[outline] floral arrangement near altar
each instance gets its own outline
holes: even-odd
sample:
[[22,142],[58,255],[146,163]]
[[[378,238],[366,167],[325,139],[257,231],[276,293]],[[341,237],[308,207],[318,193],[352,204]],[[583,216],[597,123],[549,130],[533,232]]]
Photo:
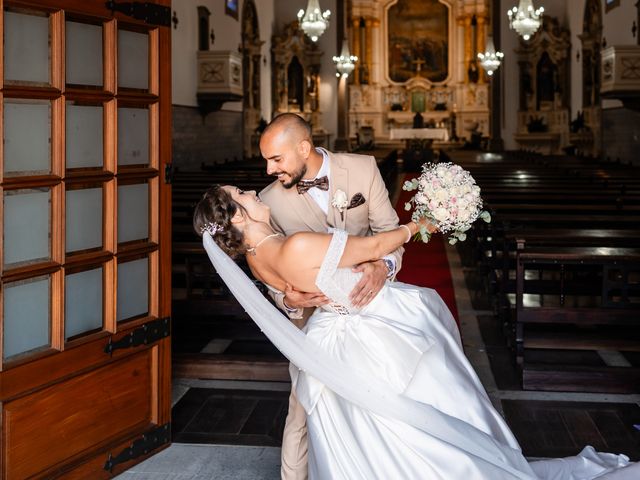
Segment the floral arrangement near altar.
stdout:
[[[417,190],[416,194],[405,204],[405,210],[410,211],[413,207],[412,220],[417,223],[422,218],[426,218],[437,227],[438,231],[444,234],[449,234],[449,243],[453,244],[467,239],[467,232],[479,217],[488,223],[492,220],[489,212],[484,210],[479,187],[469,172],[458,165],[450,163],[423,164],[421,176],[404,182],[403,189],[407,191]],[[421,238],[424,243],[429,241],[431,235],[423,225],[416,236]]]

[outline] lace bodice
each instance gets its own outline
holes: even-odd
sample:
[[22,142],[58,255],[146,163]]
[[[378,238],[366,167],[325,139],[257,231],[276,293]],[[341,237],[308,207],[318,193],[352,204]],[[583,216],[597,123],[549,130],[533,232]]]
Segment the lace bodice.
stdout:
[[349,294],[362,275],[361,273],[353,272],[350,267],[344,268],[338,268],[348,237],[348,233],[343,230],[334,230],[332,239],[324,258],[315,282],[317,287],[333,302],[321,308],[339,314],[347,314],[356,313],[360,310],[353,306],[349,300]]

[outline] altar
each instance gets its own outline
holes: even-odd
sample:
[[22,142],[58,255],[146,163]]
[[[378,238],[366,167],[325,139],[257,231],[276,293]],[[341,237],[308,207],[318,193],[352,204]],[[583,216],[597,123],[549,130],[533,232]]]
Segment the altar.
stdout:
[[[355,1],[350,3],[348,18],[352,19],[350,39],[350,52],[359,58],[349,79],[348,98],[348,131],[352,141],[362,127],[370,128],[377,143],[404,140],[408,143],[449,142],[451,137],[469,140],[475,135],[489,136],[489,85],[486,75],[477,63],[478,50],[485,47],[489,12],[486,1],[468,0],[376,0],[375,2]],[[425,129],[410,130],[417,112],[423,117]]]
[[449,141],[449,134],[448,129],[442,128],[420,128],[416,129],[412,128],[390,128],[390,140],[433,140],[445,142]]

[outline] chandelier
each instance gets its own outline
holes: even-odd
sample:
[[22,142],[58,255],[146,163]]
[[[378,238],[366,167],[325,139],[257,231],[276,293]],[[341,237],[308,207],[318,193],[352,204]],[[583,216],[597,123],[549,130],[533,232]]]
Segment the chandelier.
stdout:
[[535,10],[531,0],[520,0],[518,7],[514,7],[507,12],[509,18],[510,28],[516,30],[516,32],[522,36],[525,41],[529,39],[538,29],[542,22],[541,18],[544,11],[543,6]]
[[338,77],[347,78],[351,72],[352,73],[355,68],[355,64],[358,60],[358,57],[350,54],[346,38],[343,42],[341,51],[340,56],[333,56],[333,60],[336,64],[336,69],[337,71],[336,76]]
[[309,36],[314,43],[321,36],[329,25],[330,10],[327,10],[321,13],[321,10],[319,4],[319,0],[308,0],[306,12],[302,8],[297,14],[301,28],[307,36]]
[[486,51],[483,53],[478,53],[477,55],[479,60],[482,67],[487,73],[487,75],[492,76],[494,71],[498,69],[504,56],[504,55],[501,51],[496,52],[493,40],[491,36],[487,37]]

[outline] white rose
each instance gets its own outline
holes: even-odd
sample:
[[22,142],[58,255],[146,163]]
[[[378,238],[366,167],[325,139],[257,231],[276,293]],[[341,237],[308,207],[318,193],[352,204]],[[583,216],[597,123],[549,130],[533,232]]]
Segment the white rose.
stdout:
[[435,192],[435,198],[438,202],[442,202],[446,201],[449,196],[449,194],[445,189],[441,189]]
[[437,208],[433,213],[434,218],[439,222],[443,222],[447,220],[449,216],[449,213],[447,209],[443,208]]
[[335,193],[331,202],[332,206],[336,208],[341,212],[348,206],[348,200],[347,195],[343,190],[338,189]]

